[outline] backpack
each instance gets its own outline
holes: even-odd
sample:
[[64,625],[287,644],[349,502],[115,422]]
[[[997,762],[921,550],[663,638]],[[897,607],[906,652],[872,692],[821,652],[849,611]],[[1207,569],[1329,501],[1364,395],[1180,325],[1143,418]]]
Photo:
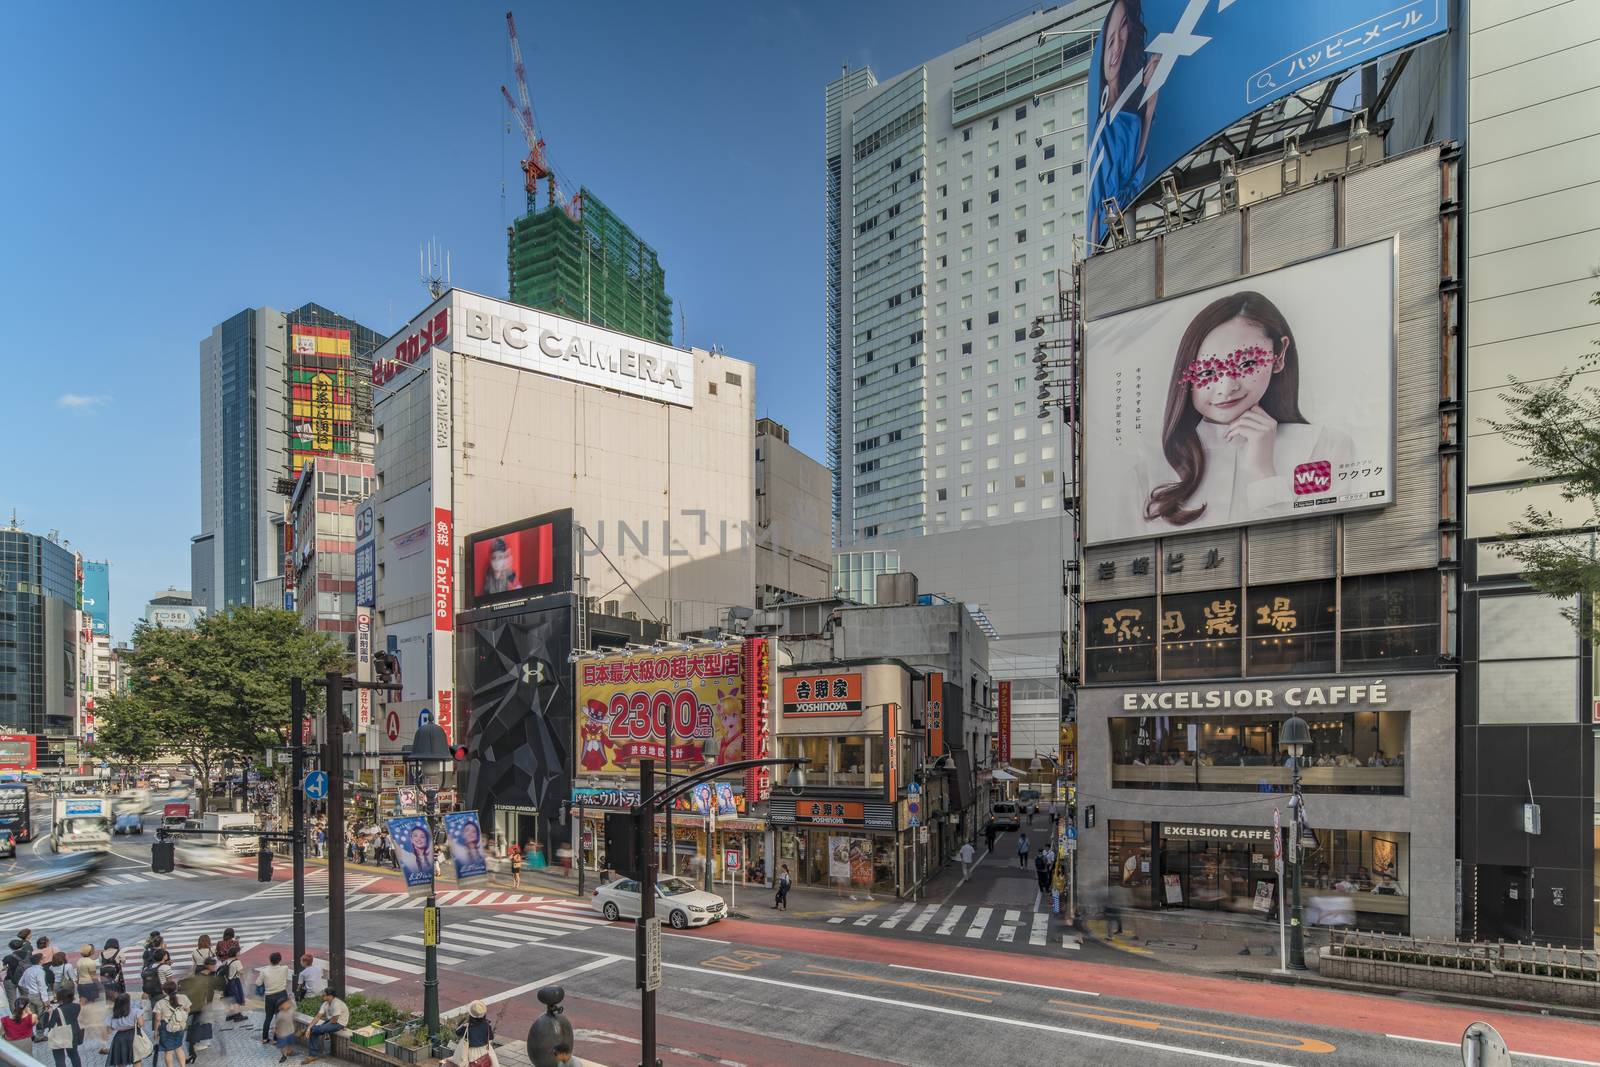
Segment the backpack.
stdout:
[[181,1004],[169,1001],[168,1013],[162,1025],[164,1030],[169,1033],[183,1033],[187,1030],[189,1015],[189,1008]]
[[1036,855],[1035,861],[1036,871],[1043,872],[1048,868],[1048,861],[1045,853],[1041,852]]
[[162,989],[159,974],[158,965],[151,963],[143,967],[141,971],[141,982],[142,992],[148,997],[153,999],[161,995]]

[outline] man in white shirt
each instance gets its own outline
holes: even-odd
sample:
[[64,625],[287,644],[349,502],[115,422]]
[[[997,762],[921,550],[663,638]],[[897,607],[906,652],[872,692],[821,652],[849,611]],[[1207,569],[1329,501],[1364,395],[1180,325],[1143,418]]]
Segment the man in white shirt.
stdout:
[[50,1003],[52,994],[49,980],[43,965],[43,956],[36,952],[32,955],[30,964],[23,972],[18,981],[19,995],[28,1001],[36,1016],[42,1017],[43,1007]]
[[964,880],[970,876],[972,864],[973,864],[975,853],[974,847],[970,841],[964,843],[958,852],[958,856],[963,868],[963,878]]
[[304,1063],[314,1063],[323,1052],[324,1037],[342,1031],[349,1023],[349,1011],[347,1005],[336,996],[333,988],[323,988],[323,1003],[309,1025],[307,1032],[308,1056]]
[[300,969],[296,979],[299,997],[321,996],[327,984],[326,974],[322,963],[309,954],[304,954],[300,959]]

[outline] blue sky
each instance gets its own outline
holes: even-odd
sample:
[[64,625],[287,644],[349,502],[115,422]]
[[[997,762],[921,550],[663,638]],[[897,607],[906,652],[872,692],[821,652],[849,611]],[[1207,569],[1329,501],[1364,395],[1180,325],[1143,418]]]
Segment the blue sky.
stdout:
[[[418,245],[432,237],[451,250],[455,284],[494,295],[505,294],[505,226],[522,211],[521,142],[497,89],[512,78],[501,3],[30,4],[7,9],[9,48],[0,86],[8,160],[0,170],[0,297],[11,461],[0,475],[0,505],[34,531],[57,529],[88,557],[112,561],[113,637],[127,639],[147,597],[169,585],[188,586],[188,538],[198,531],[198,342],[217,322],[247,306],[293,307],[312,299],[388,333],[427,302],[417,276]],[[953,0],[528,4],[515,8],[536,112],[556,167],[598,194],[657,248],[692,345],[716,345],[758,364],[759,411],[789,425],[795,444],[822,459],[822,88],[844,65],[871,64],[881,78],[954,46],[1007,13]]]

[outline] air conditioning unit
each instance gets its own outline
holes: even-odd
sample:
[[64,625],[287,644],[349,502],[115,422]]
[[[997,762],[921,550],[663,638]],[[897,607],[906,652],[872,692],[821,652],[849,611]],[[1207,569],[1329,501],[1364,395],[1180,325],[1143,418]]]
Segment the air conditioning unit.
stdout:
[[621,615],[621,600],[614,600],[605,601],[603,614],[615,617]]

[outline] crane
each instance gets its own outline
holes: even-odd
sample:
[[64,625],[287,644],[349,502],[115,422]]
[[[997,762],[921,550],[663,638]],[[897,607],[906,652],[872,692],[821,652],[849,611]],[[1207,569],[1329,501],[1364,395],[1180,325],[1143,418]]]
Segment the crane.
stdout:
[[[526,80],[526,73],[513,13],[508,11],[506,16],[516,82],[518,87],[518,100],[514,100],[505,84],[500,87],[502,95],[519,122],[529,150],[520,167],[524,171],[528,211],[533,211],[536,207],[538,182],[542,179],[546,182],[548,202],[552,205],[561,204],[556,176],[545,152],[545,141],[537,132]],[[562,206],[567,215],[576,222],[581,212],[581,194],[568,199]]]

